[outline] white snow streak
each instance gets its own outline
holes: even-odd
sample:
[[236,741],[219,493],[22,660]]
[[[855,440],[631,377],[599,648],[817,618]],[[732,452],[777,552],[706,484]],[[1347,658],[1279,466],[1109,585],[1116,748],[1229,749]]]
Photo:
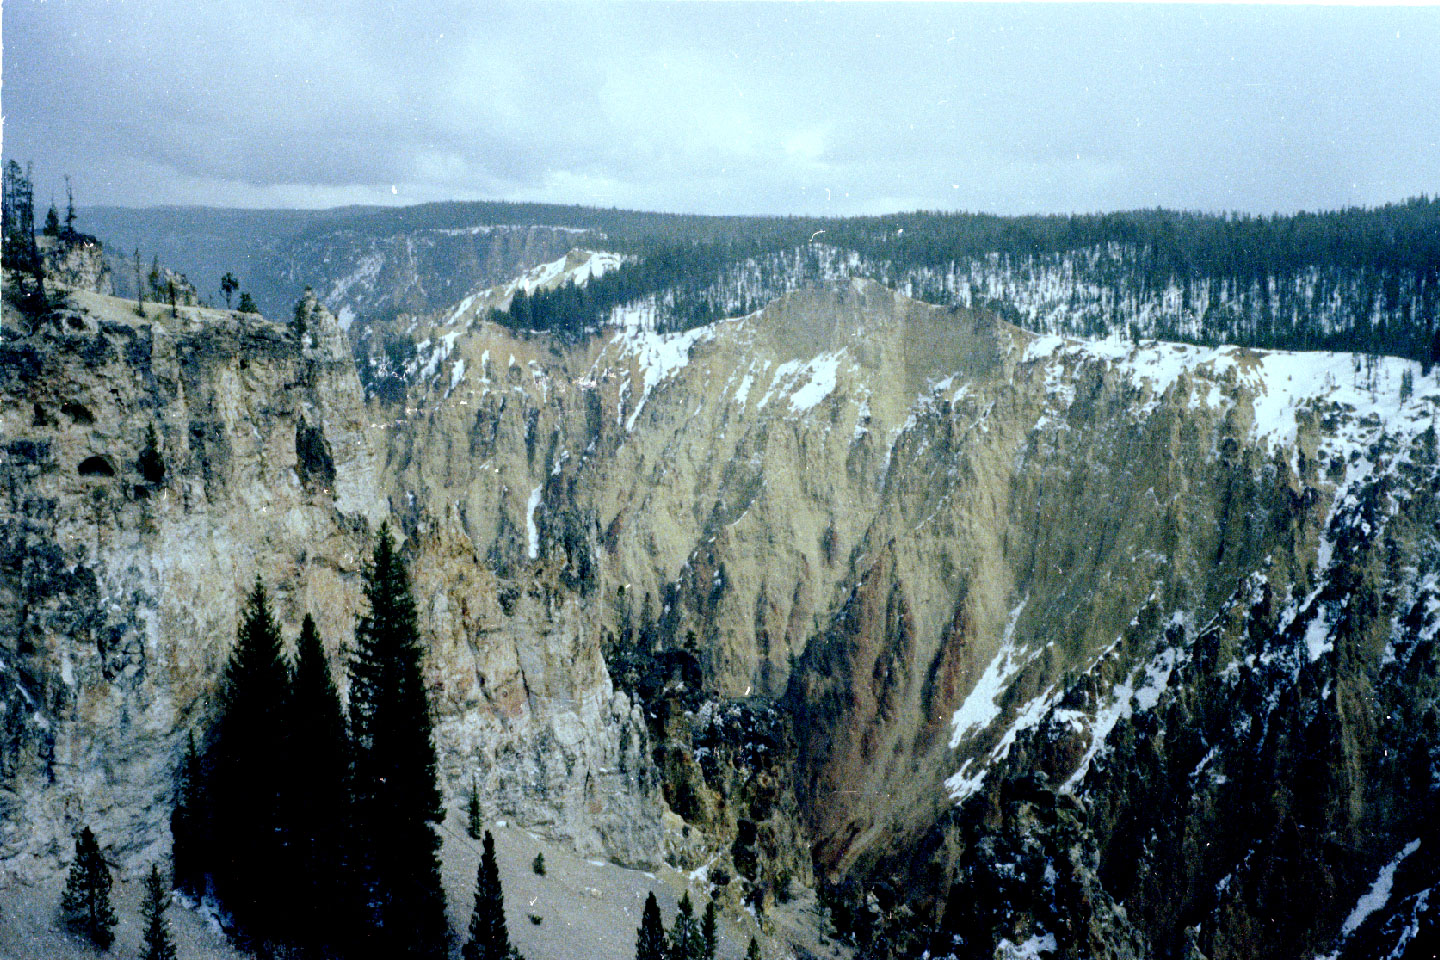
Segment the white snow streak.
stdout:
[[1034,656],[1015,651],[1014,632],[1019,618],[1028,602],[1028,595],[1010,613],[996,654],[968,696],[952,717],[952,735],[949,745],[954,750],[964,740],[988,727],[1001,714],[997,700],[1003,693],[1011,680]]
[[539,551],[539,534],[535,519],[535,513],[541,502],[542,486],[537,486],[531,491],[528,502],[526,519],[527,525],[528,549],[528,555],[530,559],[537,559]]
[[1390,898],[1395,871],[1403,861],[1415,852],[1420,846],[1420,840],[1416,839],[1407,844],[1396,857],[1382,868],[1367,893],[1360,898],[1342,925],[1341,934],[1343,938],[1347,938],[1357,930],[1369,916],[1387,905]]

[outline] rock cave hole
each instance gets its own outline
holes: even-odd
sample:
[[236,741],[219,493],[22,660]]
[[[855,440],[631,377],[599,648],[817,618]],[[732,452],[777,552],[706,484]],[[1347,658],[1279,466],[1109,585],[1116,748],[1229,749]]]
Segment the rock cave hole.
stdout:
[[84,405],[70,400],[61,406],[61,412],[75,423],[82,425],[92,425],[95,421],[93,413]]
[[78,472],[80,476],[94,476],[111,477],[115,476],[115,469],[106,457],[96,455],[88,457],[79,463]]

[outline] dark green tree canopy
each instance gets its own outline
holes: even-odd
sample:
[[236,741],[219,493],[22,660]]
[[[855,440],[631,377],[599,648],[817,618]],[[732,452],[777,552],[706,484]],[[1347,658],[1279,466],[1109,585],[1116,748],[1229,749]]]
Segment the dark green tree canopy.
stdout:
[[716,909],[714,901],[710,900],[707,904],[703,917],[701,928],[702,943],[705,957],[709,960],[714,960],[718,946],[719,935]]
[[482,855],[477,875],[474,908],[469,928],[469,939],[461,952],[465,960],[509,960],[511,949],[504,912],[503,893],[500,882],[492,834],[487,830],[484,834]]
[[704,946],[702,934],[698,923],[694,915],[694,909],[688,890],[682,896],[678,906],[678,911],[669,935],[667,960],[704,960]]
[[223,673],[217,700],[219,708],[209,755],[210,781],[208,789],[213,815],[211,836],[212,878],[216,894],[227,907],[240,933],[265,940],[277,934],[276,924],[287,908],[281,886],[274,883],[274,873],[284,854],[285,780],[288,769],[289,670],[282,651],[280,630],[270,610],[268,594],[258,577],[244,609],[237,642]]
[[222,277],[220,281],[220,289],[225,299],[227,310],[230,306],[233,294],[239,289],[239,281],[232,273],[227,271]]
[[360,838],[354,851],[367,912],[379,940],[398,957],[443,957],[446,950],[447,927],[438,856],[440,841],[433,825],[443,819],[430,714],[421,667],[422,652],[415,606],[407,574],[388,527],[382,525],[364,587],[370,610],[357,624],[350,670],[349,715],[352,743],[353,835]]
[[288,711],[288,751],[290,769],[285,775],[284,828],[287,834],[288,868],[283,874],[289,899],[323,922],[317,923],[297,913],[289,939],[314,949],[337,942],[346,899],[345,833],[349,817],[348,784],[350,753],[341,703],[314,620],[306,614],[297,640]]
[[667,952],[666,936],[657,900],[653,892],[650,892],[645,902],[642,915],[642,920],[637,933],[636,960],[666,960]]
[[142,906],[145,925],[143,960],[176,960],[176,951],[165,914],[170,898],[168,887],[162,878],[157,865],[153,864],[146,880],[145,899]]
[[74,932],[84,937],[102,950],[108,950],[113,942],[116,918],[110,902],[112,879],[94,834],[88,826],[84,826],[76,837],[76,853],[69,872],[60,907],[62,922]]

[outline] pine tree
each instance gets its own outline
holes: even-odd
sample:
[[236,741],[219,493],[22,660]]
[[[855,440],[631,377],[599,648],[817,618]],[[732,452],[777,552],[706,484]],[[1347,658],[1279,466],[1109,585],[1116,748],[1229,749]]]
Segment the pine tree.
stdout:
[[477,874],[474,908],[469,927],[469,939],[462,951],[463,960],[508,960],[511,951],[504,911],[503,894],[499,878],[493,838],[488,829],[484,834],[482,856]]
[[707,905],[703,918],[701,929],[703,950],[706,960],[715,960],[718,944],[718,928],[715,904],[712,899]]
[[304,344],[309,322],[310,314],[309,300],[313,293],[312,289],[307,286],[301,299],[297,301],[294,308],[291,327],[298,341]]
[[93,832],[85,825],[77,837],[75,858],[71,865],[60,907],[62,921],[73,931],[85,937],[102,950],[108,950],[114,939],[113,929],[117,921],[109,897],[112,881],[108,867],[104,860]]
[[226,301],[227,309],[230,309],[233,294],[239,289],[239,282],[232,273],[227,271],[222,277],[220,283],[220,289]]
[[176,953],[165,912],[169,904],[169,893],[162,879],[157,866],[153,865],[146,881],[145,899],[142,908],[145,921],[144,949],[140,960],[176,960]]
[[72,237],[76,234],[75,227],[76,213],[70,176],[67,174],[65,178],[67,197],[67,212],[65,222],[65,234]]
[[481,836],[482,825],[481,806],[478,791],[478,781],[472,777],[472,788],[467,801],[466,814],[466,822],[467,835],[472,839],[478,840]]
[[646,899],[636,942],[636,960],[666,960],[667,950],[665,932],[657,900],[652,891]]
[[284,782],[289,772],[287,726],[289,683],[288,669],[282,654],[280,630],[271,613],[267,594],[258,577],[244,610],[236,644],[223,673],[218,696],[219,709],[209,756],[210,777],[207,791],[213,816],[210,871],[216,895],[231,915],[242,938],[270,939],[282,934],[281,916],[286,906],[284,887],[274,882],[276,868],[284,864],[286,848]]
[[746,954],[746,960],[762,960],[760,949],[756,939],[752,937],[749,943]]
[[187,735],[187,745],[178,780],[175,806],[171,816],[172,850],[175,884],[183,892],[197,899],[204,895],[210,855],[208,843],[208,819],[209,805],[204,767],[192,734]]
[[291,678],[288,717],[290,770],[285,787],[284,823],[288,833],[288,875],[292,902],[304,905],[304,913],[296,912],[290,936],[301,945],[320,946],[334,941],[348,892],[344,888],[345,871],[344,827],[349,817],[348,778],[349,750],[341,704],[313,617],[306,613],[297,642],[295,662]]
[[134,260],[135,278],[137,294],[137,301],[135,309],[137,315],[144,317],[144,289],[142,281],[142,263],[139,249],[136,247],[134,253]]
[[532,864],[532,869],[535,874],[541,876],[546,875],[546,866],[543,852],[537,852]]
[[257,306],[248,292],[241,292],[237,310],[242,313],[247,313],[254,314],[259,313]]
[[42,233],[48,236],[58,236],[60,229],[59,219],[57,210],[52,204],[47,213]]
[[364,588],[371,612],[360,619],[355,632],[355,653],[350,665],[350,727],[353,744],[354,858],[362,888],[363,908],[379,944],[395,957],[444,957],[447,931],[438,855],[440,842],[433,825],[443,819],[429,709],[421,671],[421,651],[415,606],[407,576],[388,529],[382,526]]
[[700,930],[694,915],[693,904],[687,890],[679,902],[677,914],[669,936],[667,960],[702,960],[704,953],[704,946]]

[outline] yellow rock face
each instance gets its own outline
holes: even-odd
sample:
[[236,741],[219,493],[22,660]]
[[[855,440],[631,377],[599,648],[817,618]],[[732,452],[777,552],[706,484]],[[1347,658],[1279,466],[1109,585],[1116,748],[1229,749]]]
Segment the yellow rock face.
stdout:
[[[925,829],[1050,705],[1068,674],[1128,674],[1154,653],[1125,641],[1134,621],[1200,623],[1245,576],[1263,567],[1276,583],[1306,584],[1314,572],[1331,499],[1347,473],[1334,459],[1361,414],[1311,369],[1240,351],[1039,339],[986,315],[929,307],[864,281],[790,294],[759,313],[671,336],[612,329],[574,346],[512,334],[461,312],[423,332],[404,405],[367,404],[335,319],[316,304],[305,336],[263,320],[195,307],[137,317],[125,301],[77,292],[66,316],[24,337],[7,313],[0,400],[4,424],[0,670],[5,707],[3,822],[0,856],[12,869],[56,853],[78,818],[118,836],[136,862],[166,847],[171,776],[186,729],[199,728],[233,637],[240,600],[257,574],[268,582],[289,632],[311,611],[337,667],[360,605],[360,572],[379,522],[402,533],[430,651],[427,663],[447,789],[459,797],[476,777],[491,809],[594,853],[641,865],[661,856],[664,811],[642,715],[611,683],[601,651],[648,614],[668,641],[696,652],[715,693],[783,698],[797,728],[796,795],[823,866],[842,869],[892,839]],[[1274,382],[1302,368],[1315,392]],[[163,460],[163,477],[146,479],[146,449]],[[1085,763],[1093,743],[1077,740],[1069,764]]]

